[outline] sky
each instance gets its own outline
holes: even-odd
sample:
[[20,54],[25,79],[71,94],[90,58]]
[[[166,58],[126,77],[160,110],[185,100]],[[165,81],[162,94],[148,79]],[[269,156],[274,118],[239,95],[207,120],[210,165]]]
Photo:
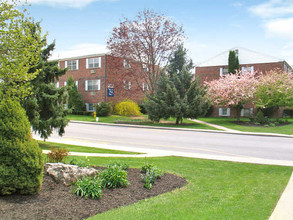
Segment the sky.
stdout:
[[199,64],[223,52],[235,47],[241,47],[272,56],[285,60],[293,67],[293,0],[179,0],[67,0],[26,0],[32,5],[28,7],[29,14],[33,17],[35,21],[41,21],[41,25],[44,33],[48,32],[48,44],[55,39],[56,47],[53,58],[102,53],[106,52],[106,42],[110,35],[113,28],[119,25],[119,22],[125,18],[134,19],[137,13],[146,9],[151,9],[158,13],[163,14],[176,23],[183,26],[184,31],[187,38],[184,45],[195,64]]

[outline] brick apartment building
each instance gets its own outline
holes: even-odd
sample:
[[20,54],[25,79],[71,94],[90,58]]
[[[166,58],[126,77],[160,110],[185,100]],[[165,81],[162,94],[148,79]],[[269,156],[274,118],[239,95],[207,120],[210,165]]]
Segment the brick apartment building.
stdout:
[[93,104],[99,103],[103,101],[116,103],[125,99],[130,99],[140,103],[145,96],[143,90],[147,91],[149,86],[141,79],[137,79],[133,77],[132,71],[143,71],[138,64],[128,62],[121,58],[114,57],[108,54],[94,54],[90,55],[58,59],[60,68],[68,68],[67,73],[60,78],[56,85],[58,87],[66,86],[66,82],[70,75],[75,81],[78,91],[82,96],[83,101],[86,103],[86,111],[94,111]]
[[[228,74],[228,58],[230,50],[234,50],[239,59],[240,69],[243,73],[249,71],[249,72],[264,73],[274,69],[278,69],[289,72],[292,71],[292,67],[284,60],[252,51],[244,48],[233,48],[218,55],[198,65],[195,70],[195,76],[199,76],[201,84],[205,81],[211,81],[217,79],[221,76]],[[215,116],[235,116],[235,112],[229,108],[225,107],[218,108],[214,108],[212,115]],[[255,113],[256,109],[254,109],[252,104],[247,104],[249,105],[245,105],[241,112],[241,116],[249,116],[254,113]]]

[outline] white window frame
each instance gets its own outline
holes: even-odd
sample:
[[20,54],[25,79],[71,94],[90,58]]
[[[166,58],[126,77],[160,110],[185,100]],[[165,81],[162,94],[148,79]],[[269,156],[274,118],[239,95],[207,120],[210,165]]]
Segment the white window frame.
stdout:
[[60,87],[60,83],[58,82],[56,82],[56,88],[59,88]]
[[101,68],[101,57],[96,57],[92,58],[87,58],[86,61],[86,68],[89,69],[97,68]]
[[[224,117],[230,116],[230,108],[219,108],[219,116],[226,116]],[[223,113],[225,109],[227,110],[225,115],[224,113]]]
[[[248,117],[253,116],[253,108],[242,108],[241,111],[241,117]],[[249,110],[247,111],[249,111],[249,115],[245,115],[245,111]]]
[[254,66],[249,66],[247,67],[242,67],[241,70],[242,75],[244,75],[246,71],[247,72],[254,73]]
[[75,84],[78,89],[79,82],[77,81],[79,80],[75,81]]
[[79,60],[68,60],[66,61],[65,62],[65,68],[69,67],[67,68],[70,70],[78,70],[79,68]]
[[143,82],[142,85],[143,91],[148,91],[149,89],[149,85],[147,83]]
[[[100,90],[101,84],[101,80],[97,79],[93,80],[86,80],[85,83],[85,91],[95,91]],[[95,88],[90,88],[94,86],[98,86]]]
[[220,71],[220,76],[224,76],[228,74],[229,74],[228,68],[222,68],[221,66]]
[[64,84],[64,86],[67,86],[67,81],[65,81]]
[[131,65],[129,61],[125,59],[123,61],[123,66],[126,70],[127,69],[131,68]]
[[124,89],[129,90],[131,89],[131,81],[129,81],[123,80],[124,85]]
[[[85,103],[86,107],[86,111],[90,112],[94,112],[95,111],[94,104],[92,103]],[[92,106],[92,109],[90,109],[90,106]]]
[[149,69],[147,64],[142,64],[143,70],[145,72],[149,72]]

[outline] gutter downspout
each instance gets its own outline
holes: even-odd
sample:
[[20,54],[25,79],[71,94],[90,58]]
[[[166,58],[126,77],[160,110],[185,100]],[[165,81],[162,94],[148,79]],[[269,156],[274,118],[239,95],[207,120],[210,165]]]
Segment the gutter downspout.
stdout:
[[104,71],[105,84],[105,88],[104,91],[105,89],[104,102],[108,101],[107,100],[107,55],[104,56],[105,64],[104,69],[105,73]]

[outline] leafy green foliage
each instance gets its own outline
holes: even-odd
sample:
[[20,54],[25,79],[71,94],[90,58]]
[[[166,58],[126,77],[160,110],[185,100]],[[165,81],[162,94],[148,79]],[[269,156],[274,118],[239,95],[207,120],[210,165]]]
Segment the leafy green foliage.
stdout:
[[115,105],[114,109],[117,114],[123,116],[137,116],[141,115],[140,109],[138,105],[138,104],[131,100],[127,99],[125,100],[120,102]]
[[107,116],[111,115],[113,108],[112,109],[112,104],[111,102],[107,103],[106,102],[102,102],[100,103],[95,105],[96,113],[97,116]]
[[128,170],[129,166],[130,165],[124,162],[113,162],[109,164],[108,165],[107,167],[109,168],[117,166],[121,168],[123,170]]
[[102,181],[99,177],[95,176],[97,177],[85,177],[81,179],[80,179],[74,184],[72,192],[78,196],[84,197],[86,198],[97,199],[101,198],[103,192]]
[[184,117],[187,118],[196,118],[205,114],[209,107],[209,102],[205,98],[206,90],[198,85],[198,79],[196,79],[192,82],[192,77],[191,70],[193,67],[192,61],[189,61],[186,56],[186,51],[181,45],[174,54],[174,55],[170,60],[170,64],[168,68],[168,74],[161,73],[156,86],[157,88],[153,95],[148,95],[148,100],[144,104],[145,107],[150,119],[154,121],[159,122],[161,118],[167,119],[170,117],[176,117],[176,124],[182,123]]
[[61,162],[67,157],[69,153],[67,149],[65,148],[57,148],[51,147],[51,152],[50,152],[47,154],[49,162],[52,163],[56,163]]
[[145,164],[141,169],[142,174],[143,173],[141,176],[144,183],[144,186],[145,188],[150,190],[151,189],[153,184],[155,183],[156,179],[160,178],[162,175],[162,171],[159,169],[153,164],[147,163],[149,164]]
[[228,64],[228,72],[234,74],[236,74],[236,71],[239,70],[239,61],[238,56],[237,56],[235,51],[233,50],[231,51],[229,51]]
[[102,185],[103,187],[111,189],[112,188],[119,188],[127,186],[129,183],[127,179],[127,171],[123,170],[120,166],[114,165],[116,166],[111,166],[104,170],[100,173],[100,176],[102,180]]
[[90,161],[89,159],[73,158],[68,162],[68,164],[80,166],[78,167],[89,167],[89,163]]
[[[5,96],[21,99],[29,95],[32,89],[29,85],[29,82],[36,77],[39,72],[39,68],[35,68],[39,61],[39,56],[42,48],[45,44],[44,38],[41,34],[41,28],[39,24],[34,22],[24,8],[17,7],[18,1],[13,0],[11,1],[1,1],[0,6],[0,13],[1,17],[0,28],[1,32],[0,37],[0,61],[1,65],[0,70],[0,77],[3,81],[0,84],[0,91],[2,91]],[[33,67],[34,67],[34,71],[28,71]]]
[[[30,85],[33,89],[34,93],[22,101],[22,105],[25,109],[30,122],[34,131],[38,132],[42,138],[47,139],[52,133],[54,129],[57,129],[59,134],[60,135],[64,134],[66,125],[68,124],[68,120],[66,119],[67,111],[65,108],[65,104],[67,103],[67,87],[56,88],[54,83],[58,78],[66,73],[66,69],[59,69],[57,61],[48,61],[51,51],[53,51],[56,43],[52,43],[45,48],[41,53],[40,60],[36,68],[41,70],[36,78],[30,82]],[[36,70],[32,68],[28,71],[33,72]]]
[[71,76],[70,76],[67,81],[68,93],[68,107],[75,115],[78,111],[79,112],[85,111],[85,105],[82,99],[82,97],[80,93],[79,93],[74,81],[73,77]]
[[0,101],[0,195],[7,195],[15,193],[24,194],[34,194],[39,192],[43,177],[43,161],[42,152],[37,142],[31,138],[30,125],[28,120],[26,117],[25,112],[17,101],[6,98]]

